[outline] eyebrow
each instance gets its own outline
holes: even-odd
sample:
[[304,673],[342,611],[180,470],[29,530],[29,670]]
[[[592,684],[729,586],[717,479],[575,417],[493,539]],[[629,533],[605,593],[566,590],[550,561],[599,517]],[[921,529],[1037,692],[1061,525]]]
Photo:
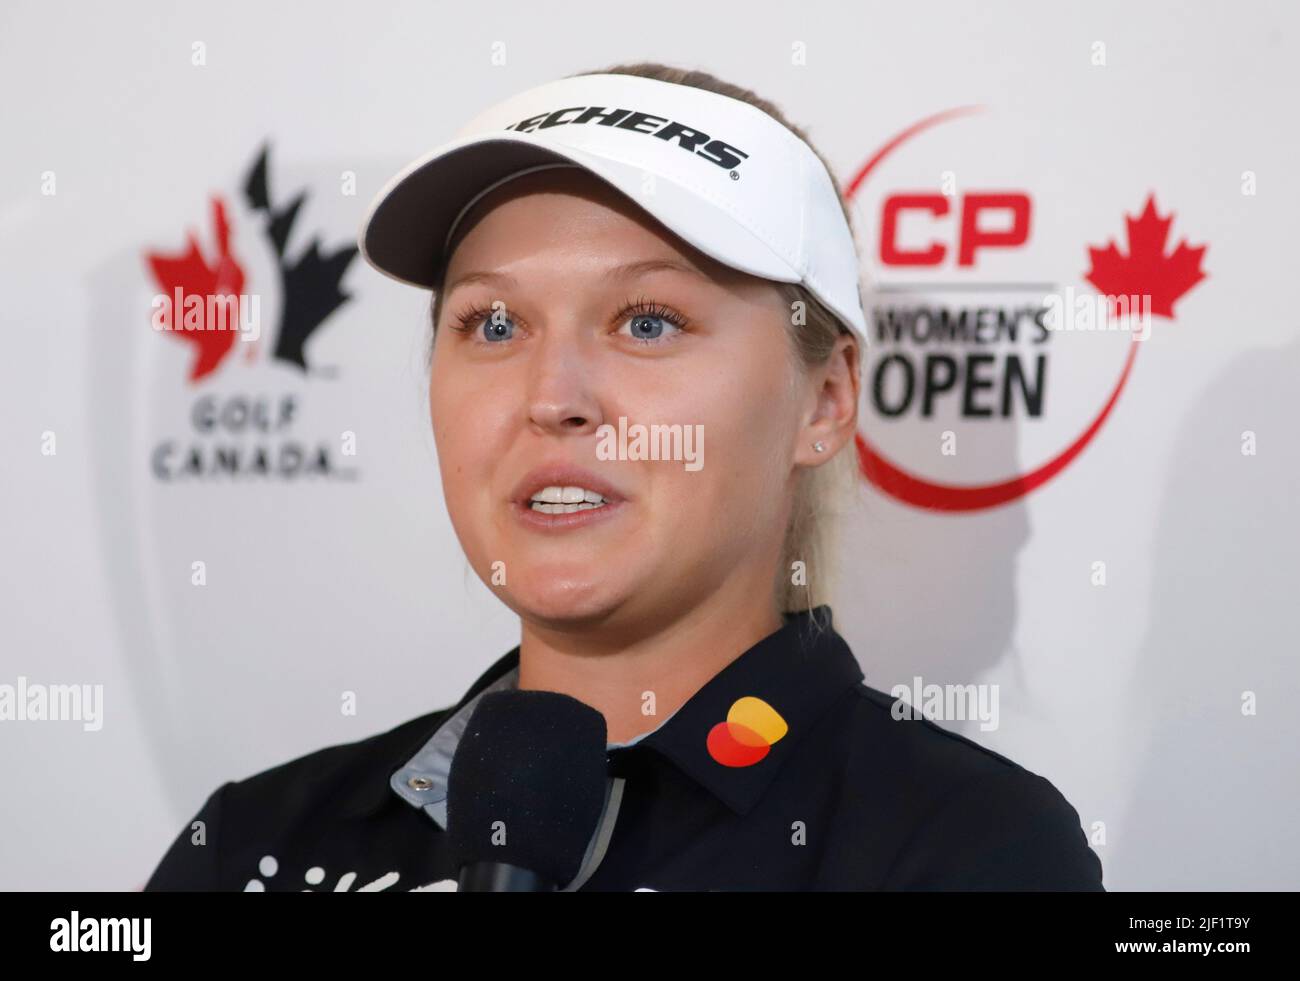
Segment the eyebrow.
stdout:
[[[606,278],[628,280],[657,271],[674,271],[690,275],[711,282],[707,275],[695,267],[674,259],[658,258],[630,262],[614,267],[605,274]],[[448,294],[460,286],[479,282],[494,285],[517,287],[519,282],[509,273],[485,271],[477,271],[463,274],[445,288],[444,293]]]

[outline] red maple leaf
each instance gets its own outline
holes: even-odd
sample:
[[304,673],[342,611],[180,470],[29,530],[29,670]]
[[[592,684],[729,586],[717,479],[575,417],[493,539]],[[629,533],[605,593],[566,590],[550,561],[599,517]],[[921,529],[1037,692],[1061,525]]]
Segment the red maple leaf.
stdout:
[[[1173,319],[1173,303],[1207,275],[1200,268],[1206,245],[1190,247],[1185,239],[1167,256],[1165,250],[1173,214],[1162,217],[1157,213],[1152,192],[1139,219],[1125,215],[1130,253],[1126,257],[1112,240],[1104,250],[1089,246],[1091,268],[1084,278],[1106,296],[1151,296],[1151,314]],[[1113,299],[1110,307],[1117,308]]]
[[[212,213],[217,249],[216,261],[209,263],[205,258],[193,233],[188,233],[188,250],[178,256],[149,252],[146,257],[159,289],[171,301],[178,286],[183,292],[183,296],[240,295],[245,279],[244,271],[230,250],[230,227],[222,200],[215,196],[212,200]],[[230,329],[198,330],[173,329],[171,310],[167,309],[163,317],[168,333],[196,346],[197,354],[189,375],[190,381],[194,381],[214,371],[233,346],[238,332]],[[184,310],[174,311],[183,318]]]

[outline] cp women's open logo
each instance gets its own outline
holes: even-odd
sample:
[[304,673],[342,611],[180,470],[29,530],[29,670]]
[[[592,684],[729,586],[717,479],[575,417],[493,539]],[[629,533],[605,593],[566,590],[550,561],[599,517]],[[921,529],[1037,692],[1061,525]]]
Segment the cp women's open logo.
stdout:
[[[875,236],[881,273],[868,305],[869,339],[864,380],[867,408],[856,442],[861,474],[875,487],[905,504],[941,511],[971,512],[1011,502],[1046,484],[1073,463],[1104,427],[1130,377],[1137,350],[1151,335],[1151,317],[1173,321],[1173,304],[1206,276],[1201,267],[1206,245],[1169,244],[1173,213],[1160,213],[1154,192],[1147,191],[1144,206],[1127,215],[1126,241],[1115,242],[1119,216],[1091,155],[1084,161],[1053,147],[1052,179],[1068,192],[1046,201],[1023,187],[1044,166],[1027,153],[989,153],[1026,142],[1010,121],[983,117],[977,140],[964,125],[936,126],[978,114],[980,107],[962,107],[925,118],[891,139],[866,162],[846,187],[846,197],[856,200]],[[916,174],[926,175],[919,188],[898,186]],[[1103,235],[1112,238],[1103,248],[1086,241]],[[880,190],[864,191],[869,176]],[[1124,174],[1106,175],[1122,186]],[[1024,179],[1009,170],[1024,165]]]

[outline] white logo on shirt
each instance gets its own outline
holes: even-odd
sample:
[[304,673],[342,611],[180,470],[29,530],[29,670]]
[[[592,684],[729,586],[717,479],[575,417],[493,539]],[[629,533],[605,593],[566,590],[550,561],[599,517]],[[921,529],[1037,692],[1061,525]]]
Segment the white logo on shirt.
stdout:
[[[360,886],[355,892],[376,892],[389,889],[400,880],[400,872],[391,871]],[[266,855],[259,861],[258,868],[259,874],[266,879],[276,876],[279,871],[279,862],[273,855]],[[409,891],[455,891],[456,879],[443,879],[423,886],[415,887]],[[313,866],[304,873],[304,882],[309,886],[319,886],[325,881],[327,873],[323,867]],[[358,876],[357,872],[350,871],[340,875],[331,892],[350,892]],[[249,880],[243,889],[247,892],[266,892],[266,883],[256,877]],[[304,892],[323,891],[305,887]]]
[[[359,887],[355,892],[376,892],[389,889],[400,880],[400,872],[391,871]],[[434,891],[439,892],[451,892],[458,891],[457,879],[445,878],[412,888],[412,892]],[[259,861],[258,868],[259,874],[266,879],[272,878],[279,873],[279,862],[273,855],[266,855]],[[326,872],[321,866],[313,866],[304,872],[304,882],[309,886],[319,886],[326,880]],[[349,892],[359,873],[350,871],[340,875],[331,892]],[[244,887],[245,892],[266,892],[266,883],[255,876]],[[658,892],[650,887],[639,887],[633,891]],[[303,892],[322,891],[306,887]]]

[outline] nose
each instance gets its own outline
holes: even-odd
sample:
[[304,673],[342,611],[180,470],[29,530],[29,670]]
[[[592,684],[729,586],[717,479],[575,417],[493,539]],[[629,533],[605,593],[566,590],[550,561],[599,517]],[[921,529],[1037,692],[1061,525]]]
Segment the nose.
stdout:
[[540,433],[563,436],[582,435],[595,432],[603,419],[594,387],[596,381],[594,365],[584,352],[581,339],[553,334],[542,339],[534,350],[528,369],[527,407],[529,424]]

